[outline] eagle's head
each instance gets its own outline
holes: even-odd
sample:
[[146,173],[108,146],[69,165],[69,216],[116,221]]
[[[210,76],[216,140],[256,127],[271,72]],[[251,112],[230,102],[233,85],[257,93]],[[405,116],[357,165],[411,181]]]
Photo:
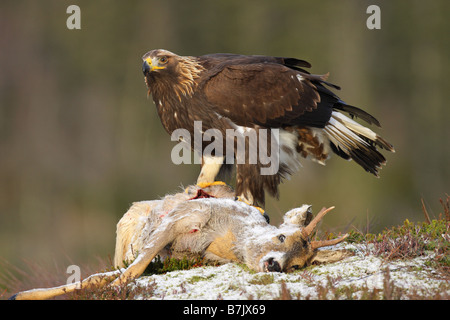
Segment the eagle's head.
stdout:
[[169,72],[174,70],[177,64],[179,56],[169,51],[162,49],[155,49],[157,50],[152,50],[146,53],[142,58],[144,62],[143,65],[143,72],[146,77],[153,72],[160,72],[163,70],[167,70],[164,72]]
[[180,102],[182,96],[192,96],[196,84],[195,80],[198,78],[200,73],[205,70],[199,63],[197,58],[180,56],[164,49],[158,49],[147,52],[143,57],[143,71],[146,83],[149,89],[152,94],[158,94],[165,96],[174,94]]

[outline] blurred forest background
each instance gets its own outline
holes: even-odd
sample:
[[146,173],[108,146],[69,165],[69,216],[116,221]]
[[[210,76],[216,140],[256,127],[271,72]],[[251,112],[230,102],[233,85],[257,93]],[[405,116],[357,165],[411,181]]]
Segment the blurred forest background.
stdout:
[[[305,161],[299,173],[281,186],[281,200],[268,199],[267,209],[274,223],[279,223],[282,213],[304,203],[311,203],[316,212],[323,206],[335,205],[337,209],[322,223],[322,229],[337,232],[354,227],[375,232],[407,220],[423,221],[421,198],[434,218],[443,210],[438,200],[450,192],[450,109],[448,105],[450,41],[450,0],[419,1],[407,0],[384,1],[342,0],[304,1],[296,0],[258,1],[253,0],[125,1],[1,0],[0,5],[0,259],[20,267],[26,261],[50,263],[90,263],[114,253],[116,223],[134,201],[155,199],[196,181],[199,170],[197,165],[173,165],[169,154],[174,145],[160,123],[152,100],[148,99],[141,69],[141,56],[151,49],[164,48],[182,55],[197,55],[219,52],[284,56],[304,59],[313,64],[312,73],[330,73],[330,81],[341,86],[340,98],[362,108],[379,118],[384,128],[375,130],[395,146],[396,154],[385,153],[388,163],[378,180],[354,164],[333,156],[325,167]],[[373,3],[381,7],[381,30],[368,30],[366,8]],[[81,8],[81,30],[68,30],[66,8],[75,3]]]

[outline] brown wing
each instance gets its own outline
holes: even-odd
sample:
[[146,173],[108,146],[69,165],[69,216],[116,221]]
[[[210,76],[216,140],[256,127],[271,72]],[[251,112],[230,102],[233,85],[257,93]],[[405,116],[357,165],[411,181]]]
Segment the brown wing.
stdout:
[[[321,99],[313,78],[320,79],[320,77],[297,71],[278,63],[247,63],[237,64],[230,60],[230,65],[227,65],[206,80],[203,87],[206,98],[218,114],[229,118],[238,125],[245,126],[256,124],[267,126],[295,125],[302,122],[302,116],[312,112],[319,117],[327,117],[320,122],[328,122],[331,106],[324,106],[327,112],[315,112]],[[307,119],[313,115],[306,115]]]

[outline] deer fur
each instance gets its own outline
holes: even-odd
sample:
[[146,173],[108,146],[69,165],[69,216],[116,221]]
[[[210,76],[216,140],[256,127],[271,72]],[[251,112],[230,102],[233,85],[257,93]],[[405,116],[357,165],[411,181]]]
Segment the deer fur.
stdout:
[[190,186],[185,191],[166,196],[159,200],[135,202],[117,224],[116,244],[114,262],[117,271],[95,274],[77,283],[46,289],[36,289],[17,293],[12,299],[47,299],[82,288],[102,287],[108,284],[119,285],[140,276],[149,264],[157,255],[176,257],[201,257],[208,261],[216,263],[239,262],[258,272],[288,272],[315,263],[328,263],[338,261],[351,254],[345,250],[317,250],[321,247],[333,245],[344,240],[347,235],[333,240],[319,241],[312,241],[310,237],[318,223],[331,208],[321,210],[313,220],[309,205],[305,205],[287,212],[281,225],[277,227],[270,224],[258,209],[243,202],[235,200],[234,192],[229,186],[217,185],[201,189],[196,186]]

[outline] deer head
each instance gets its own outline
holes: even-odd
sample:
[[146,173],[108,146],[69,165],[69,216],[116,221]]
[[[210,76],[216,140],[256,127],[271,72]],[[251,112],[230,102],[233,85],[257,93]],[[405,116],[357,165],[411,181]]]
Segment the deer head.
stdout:
[[340,260],[351,254],[345,250],[318,250],[319,248],[338,244],[346,238],[348,234],[332,240],[317,241],[311,240],[311,237],[321,219],[330,211],[335,207],[323,208],[312,221],[310,207],[305,205],[297,209],[292,210],[286,213],[284,217],[284,222],[277,228],[267,231],[255,240],[259,245],[253,249],[257,252],[254,256],[253,254],[254,262],[253,268],[259,271],[268,271],[289,272],[314,263],[328,263]]

